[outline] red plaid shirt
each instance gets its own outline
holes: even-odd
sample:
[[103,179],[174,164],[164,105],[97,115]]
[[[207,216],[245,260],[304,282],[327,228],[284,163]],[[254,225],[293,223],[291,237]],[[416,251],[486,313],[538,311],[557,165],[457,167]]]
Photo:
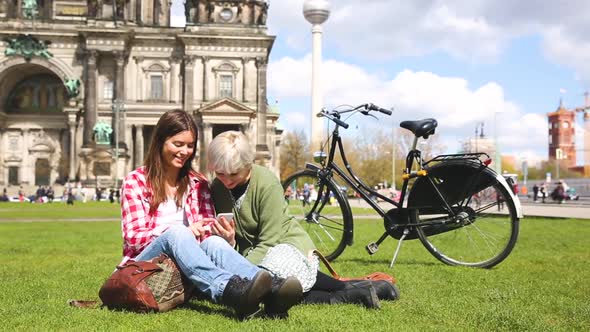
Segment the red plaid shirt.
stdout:
[[[135,257],[157,237],[163,233],[170,225],[158,224],[157,211],[154,216],[149,214],[152,193],[146,182],[145,171],[145,167],[140,167],[129,174],[124,180],[121,199],[122,213],[123,257],[121,264]],[[215,211],[213,206],[208,182],[204,177],[193,172],[189,172],[189,188],[185,203],[185,211],[189,225],[205,218],[215,218]]]

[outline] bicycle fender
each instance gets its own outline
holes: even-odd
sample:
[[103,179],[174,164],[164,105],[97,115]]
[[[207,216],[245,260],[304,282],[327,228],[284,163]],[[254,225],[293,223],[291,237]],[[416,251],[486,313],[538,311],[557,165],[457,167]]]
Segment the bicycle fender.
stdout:
[[[477,187],[472,188],[476,191],[484,188],[490,185],[494,180],[501,184],[507,191],[513,200],[518,218],[522,218],[522,207],[519,200],[504,178],[491,169],[487,167],[482,168],[481,164],[473,161],[457,160],[451,160],[438,163],[427,169],[429,174],[442,179],[442,182],[436,185],[443,191],[451,204],[465,197],[463,192],[464,186],[456,185],[459,183],[464,183],[465,179],[475,176],[481,172],[486,174],[477,185]],[[408,196],[408,199],[404,207],[411,208],[431,208],[439,204],[440,200],[439,197],[433,189],[427,178],[422,177],[416,179]]]
[[494,171],[493,172],[496,176],[496,178],[500,184],[502,184],[511,196],[514,202],[518,219],[523,218],[522,206],[520,201],[517,195],[515,194],[514,194],[513,190],[509,185],[506,180],[502,175],[498,174]]

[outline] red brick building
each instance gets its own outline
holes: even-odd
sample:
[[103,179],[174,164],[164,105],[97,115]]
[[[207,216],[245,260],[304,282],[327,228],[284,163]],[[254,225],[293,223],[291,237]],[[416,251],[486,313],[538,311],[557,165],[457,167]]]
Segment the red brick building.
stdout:
[[549,127],[548,131],[549,137],[549,159],[552,160],[558,159],[563,160],[559,163],[569,168],[576,166],[575,132],[575,118],[576,112],[568,110],[564,107],[561,101],[557,110],[548,114],[548,123]]

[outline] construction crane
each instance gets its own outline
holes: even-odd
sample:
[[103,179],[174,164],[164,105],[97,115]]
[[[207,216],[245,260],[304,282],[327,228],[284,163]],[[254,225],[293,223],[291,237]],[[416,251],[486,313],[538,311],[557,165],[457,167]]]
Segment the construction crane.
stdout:
[[584,106],[575,108],[572,110],[576,112],[583,112],[584,128],[584,151],[583,149],[584,155],[584,165],[590,165],[590,113],[588,112],[590,109],[590,100],[588,90],[584,94]]

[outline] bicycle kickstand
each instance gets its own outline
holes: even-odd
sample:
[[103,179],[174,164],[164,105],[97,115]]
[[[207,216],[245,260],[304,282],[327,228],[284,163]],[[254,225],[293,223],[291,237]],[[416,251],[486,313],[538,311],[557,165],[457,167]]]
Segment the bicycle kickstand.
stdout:
[[392,268],[397,258],[399,251],[401,247],[402,242],[404,239],[409,233],[410,232],[408,228],[405,228],[403,232],[403,234],[399,240],[397,247],[395,251],[391,262],[389,267]]

